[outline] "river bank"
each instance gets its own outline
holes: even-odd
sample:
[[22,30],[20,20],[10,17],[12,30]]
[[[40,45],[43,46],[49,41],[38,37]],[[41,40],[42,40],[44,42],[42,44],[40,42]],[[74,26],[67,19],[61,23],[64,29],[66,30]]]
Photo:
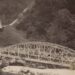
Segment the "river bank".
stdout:
[[27,67],[19,66],[6,66],[8,67],[4,67],[2,70],[2,73],[0,75],[75,75],[75,70],[63,69],[39,69]]

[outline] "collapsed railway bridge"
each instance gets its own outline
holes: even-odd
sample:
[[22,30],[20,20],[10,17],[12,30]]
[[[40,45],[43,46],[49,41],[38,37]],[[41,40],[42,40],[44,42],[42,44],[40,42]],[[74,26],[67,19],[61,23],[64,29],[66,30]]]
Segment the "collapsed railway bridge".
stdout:
[[22,61],[28,64],[32,63],[31,64],[31,65],[42,66],[40,65],[50,68],[52,64],[53,66],[56,65],[54,66],[65,67],[69,67],[67,68],[71,67],[71,64],[74,63],[75,63],[75,50],[69,49],[71,48],[66,47],[56,44],[45,42],[23,42],[25,43],[21,43],[14,45],[9,46],[4,48],[0,48],[0,57],[8,58],[13,59],[19,59],[24,60]]

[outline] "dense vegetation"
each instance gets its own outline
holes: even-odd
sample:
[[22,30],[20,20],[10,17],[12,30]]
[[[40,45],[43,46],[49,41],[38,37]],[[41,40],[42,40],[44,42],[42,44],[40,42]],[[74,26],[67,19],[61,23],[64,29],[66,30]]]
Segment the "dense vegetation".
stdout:
[[[14,40],[19,38],[23,38],[18,40],[19,43],[20,41],[21,40],[28,40],[33,41],[31,40],[42,41],[48,41],[50,42],[59,44],[70,47],[71,48],[75,49],[75,25],[74,10],[75,9],[71,8],[75,5],[73,4],[73,6],[72,5],[72,0],[33,0],[35,1],[35,5],[31,10],[30,12],[26,13],[26,15],[28,15],[20,24],[13,28],[15,30],[17,31],[14,31],[10,29],[12,28],[5,28],[7,29],[4,32],[5,35],[3,35],[2,31],[0,34],[1,34],[0,37],[1,45],[8,45],[8,43],[11,44],[9,43],[13,44],[15,43],[10,43],[13,41],[9,38],[11,38]],[[0,0],[0,7],[1,5],[0,11],[1,19],[3,20],[3,24],[8,24],[12,22],[17,16],[17,14],[23,10],[31,1],[32,0],[14,0],[16,1],[11,0],[5,1],[7,0]],[[10,39],[8,39],[7,43],[3,42],[5,40],[6,42],[6,36]],[[6,31],[9,32],[8,30],[10,30],[11,34],[11,35],[9,34],[7,35]],[[19,35],[18,37],[15,35],[14,35],[15,33]],[[11,36],[15,36],[16,38],[11,37]],[[73,0],[73,3],[75,2]],[[70,4],[71,2],[71,6]],[[3,38],[5,39],[2,39]],[[16,44],[16,41],[15,42]]]

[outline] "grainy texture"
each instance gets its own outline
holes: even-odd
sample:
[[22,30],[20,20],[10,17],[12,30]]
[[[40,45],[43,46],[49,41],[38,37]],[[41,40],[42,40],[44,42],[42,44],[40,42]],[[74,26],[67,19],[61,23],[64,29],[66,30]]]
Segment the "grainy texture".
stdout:
[[[5,31],[1,32],[0,33],[0,42],[1,40],[0,45],[3,46],[8,45],[16,43],[17,43],[17,41],[16,39],[19,39],[18,42],[22,42],[20,41],[24,40],[28,41],[27,40],[33,41],[31,40],[42,41],[46,41],[59,44],[75,49],[75,24],[74,26],[75,22],[75,14],[74,16],[75,12],[74,8],[75,6],[75,1],[73,0],[34,0],[35,2],[35,4],[33,8],[32,8],[30,12],[26,13],[24,16],[28,15],[27,16],[24,20],[23,18],[23,20],[20,24],[13,27],[14,28],[10,27],[3,30]],[[8,1],[4,0],[0,0],[0,14],[3,24],[8,24],[12,22],[15,18],[17,18],[18,15],[27,5],[31,3],[31,0],[6,0]],[[7,36],[10,39],[8,43]],[[9,32],[10,29],[10,33],[9,34],[5,32]],[[15,40],[16,40],[14,43],[12,42]],[[17,31],[14,31],[15,29]],[[14,30],[12,30],[13,28]],[[14,34],[18,34],[16,35]],[[15,36],[15,38],[13,37]],[[14,40],[11,40],[12,39]],[[4,42],[5,41],[7,42]]]

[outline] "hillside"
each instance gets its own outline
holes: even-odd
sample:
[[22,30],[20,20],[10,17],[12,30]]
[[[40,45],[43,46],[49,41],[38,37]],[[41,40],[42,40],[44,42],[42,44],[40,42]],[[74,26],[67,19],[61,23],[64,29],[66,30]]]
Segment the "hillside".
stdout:
[[0,0],[0,19],[1,19],[3,24],[8,24],[12,22],[16,17],[17,19],[18,14],[25,8],[26,8],[29,3],[31,3],[31,0]]
[[[11,23],[11,21],[12,23],[14,19],[17,18],[18,14],[24,9],[26,8],[29,3],[31,3],[31,0],[6,0],[8,1],[4,0],[0,0],[0,20],[1,20],[3,25],[7,25]],[[21,34],[21,31],[19,34],[19,31],[18,31],[13,27],[8,26],[2,30],[0,30],[0,47],[7,46],[18,43],[25,41],[26,41]]]
[[29,13],[26,14],[28,15],[30,15],[26,18],[18,25],[17,26],[16,28],[19,30],[21,30],[23,32],[23,36],[25,33],[25,38],[32,41],[32,40],[41,41],[46,41],[59,44],[70,47],[71,48],[75,49],[75,35],[74,37],[75,33],[75,25],[74,27],[75,22],[72,21],[75,21],[75,19],[71,18],[73,17],[73,15],[69,9],[68,8],[68,4],[67,6],[68,1],[66,0],[42,0],[44,1],[40,0],[38,1],[36,0],[35,5],[32,9],[33,10]]
[[[75,24],[74,12],[72,8],[74,6],[74,3],[73,6],[72,5],[73,1],[71,0],[33,0],[35,1],[35,5],[34,6],[31,10],[31,11],[28,12],[23,16],[26,17],[20,24],[10,28],[5,28],[8,30],[3,31],[1,34],[1,38],[3,37],[6,42],[6,39],[7,40],[4,35],[8,33],[5,32],[9,32],[9,29],[12,34],[12,31],[13,31],[13,34],[6,35],[8,36],[6,37],[11,36],[15,37],[14,36],[16,37],[12,39],[16,40],[14,39],[17,38],[16,39],[20,38],[31,41],[35,40],[38,41],[46,41],[59,44],[70,47],[71,48],[75,49],[75,28],[74,24]],[[7,0],[1,0],[0,3],[0,16],[2,20],[3,24],[8,24],[12,22],[16,17],[17,19],[18,14],[25,8],[26,8],[27,5],[31,5],[29,4],[33,1],[29,0],[14,0],[16,1],[11,0],[5,1]],[[0,39],[1,43],[0,44],[3,45],[1,44],[5,41],[2,41]],[[17,31],[12,30],[11,29],[12,28],[16,30]],[[18,36],[19,37],[15,36],[15,32],[17,36],[18,34]],[[8,40],[11,42],[14,42],[12,41]],[[70,5],[71,2],[71,7]],[[27,18],[26,16],[27,14]],[[10,40],[10,37],[9,38]]]
[[10,27],[6,27],[1,33],[0,31],[0,45],[1,47],[10,45],[18,43],[25,41],[25,40],[22,36],[22,35],[18,33],[15,29],[9,26]]

